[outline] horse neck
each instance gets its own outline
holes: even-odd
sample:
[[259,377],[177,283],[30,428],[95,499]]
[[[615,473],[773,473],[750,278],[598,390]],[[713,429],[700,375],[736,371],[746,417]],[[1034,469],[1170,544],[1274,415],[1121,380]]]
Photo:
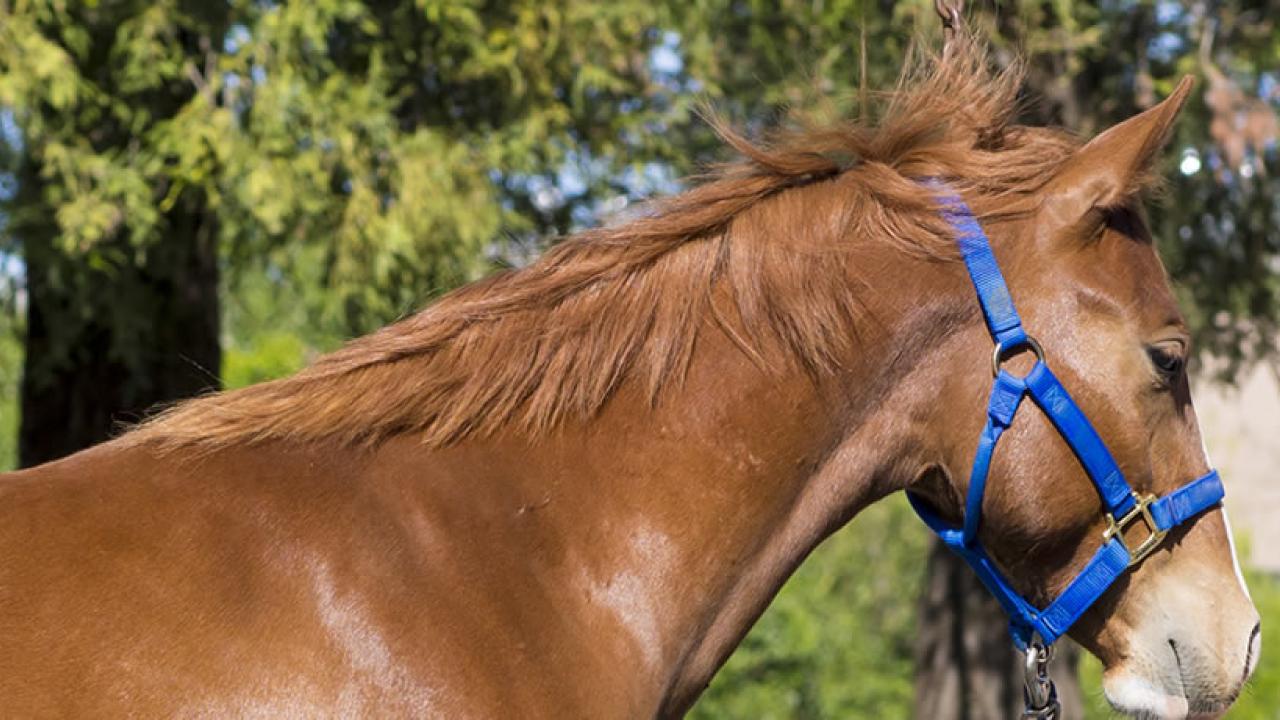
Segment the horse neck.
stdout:
[[[396,452],[415,454],[409,465],[458,467],[474,503],[502,503],[511,509],[491,532],[505,538],[516,567],[539,566],[538,592],[554,587],[556,607],[569,610],[593,633],[582,655],[599,656],[602,671],[621,666],[636,668],[636,684],[629,692],[644,714],[676,715],[690,705],[800,562],[823,539],[867,505],[913,481],[931,460],[931,434],[921,419],[936,415],[936,387],[954,328],[975,320],[960,270],[950,265],[902,258],[887,247],[860,255],[860,266],[893,270],[850,280],[866,290],[855,353],[840,359],[840,371],[819,376],[798,367],[763,369],[713,323],[705,324],[685,380],[661,395],[654,408],[644,390],[626,383],[595,420],[539,438],[498,437],[441,451],[411,450],[397,443]],[[426,504],[440,502],[431,485],[406,472]],[[493,517],[492,506],[476,510]]]
[[590,600],[584,611],[619,629],[625,662],[640,662],[660,714],[678,714],[695,698],[797,566],[817,544],[867,505],[913,481],[929,462],[930,435],[920,418],[935,415],[937,376],[947,373],[944,361],[953,329],[966,325],[980,329],[958,266],[904,258],[886,247],[864,254],[865,266],[893,271],[852,280],[867,291],[860,303],[865,314],[853,355],[841,359],[841,372],[819,377],[798,368],[766,371],[750,360],[724,333],[707,325],[685,382],[662,397],[654,409],[641,392],[624,389],[595,422],[543,444],[555,455],[572,455],[575,473],[559,475],[547,509],[555,506],[558,494],[573,509],[552,532],[582,550],[565,574],[569,593]]
[[680,411],[704,421],[699,407],[726,405],[715,413],[702,451],[711,469],[669,477],[692,494],[680,519],[686,526],[670,534],[679,546],[671,555],[685,560],[660,576],[681,578],[688,592],[672,595],[666,649],[673,648],[661,714],[679,714],[691,704],[800,563],[823,540],[870,504],[908,485],[939,462],[939,392],[958,348],[983,332],[960,266],[894,258],[891,264],[869,263],[871,267],[893,267],[881,278],[864,278],[866,323],[859,332],[855,356],[842,359],[840,372],[818,381],[798,370],[779,381],[736,359],[732,349],[712,343],[701,384],[696,374]]

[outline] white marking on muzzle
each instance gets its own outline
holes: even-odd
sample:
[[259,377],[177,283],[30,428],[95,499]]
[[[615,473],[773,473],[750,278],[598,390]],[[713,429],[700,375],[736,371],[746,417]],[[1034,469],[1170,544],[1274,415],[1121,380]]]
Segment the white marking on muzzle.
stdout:
[[1166,720],[1180,720],[1187,717],[1189,706],[1185,698],[1171,696],[1157,689],[1143,679],[1128,675],[1114,679],[1104,679],[1104,692],[1109,702],[1115,707],[1123,712]]

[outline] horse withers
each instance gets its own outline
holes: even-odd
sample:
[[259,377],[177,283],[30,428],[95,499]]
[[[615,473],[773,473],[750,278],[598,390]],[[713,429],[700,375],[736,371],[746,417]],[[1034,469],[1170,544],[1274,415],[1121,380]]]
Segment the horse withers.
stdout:
[[[1014,125],[1018,72],[991,73],[983,50],[972,42],[912,70],[873,119],[780,135],[762,146],[725,133],[746,158],[628,224],[568,237],[531,266],[465,287],[406,320],[355,341],[292,377],[187,402],[105,445],[0,479],[0,708],[5,716],[386,716],[595,718],[677,716],[689,707],[797,565],[822,540],[871,503],[905,489],[945,521],[959,523],[991,383],[991,342],[940,200],[920,179],[941,178],[984,226],[1023,321],[1137,493],[1161,496],[1208,471],[1183,367],[1190,344],[1137,200],[1188,89],[1084,144],[1056,130]],[[1224,511],[1213,506],[1188,519],[1117,580],[1069,631],[1105,665],[1105,692],[1117,709],[1144,717],[1177,718],[1225,711],[1258,661],[1258,617],[1238,573]],[[1043,608],[1101,548],[1108,525],[1098,491],[1046,416],[1020,413],[992,457],[977,537],[1020,596]]]

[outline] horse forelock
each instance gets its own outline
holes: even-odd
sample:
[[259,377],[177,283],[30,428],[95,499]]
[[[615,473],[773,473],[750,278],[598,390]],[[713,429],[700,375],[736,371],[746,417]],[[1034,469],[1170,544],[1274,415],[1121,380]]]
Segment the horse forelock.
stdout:
[[561,241],[527,268],[497,274],[454,291],[415,315],[352,342],[288,378],[186,401],[142,424],[126,437],[162,448],[214,448],[273,440],[374,445],[397,434],[416,433],[427,445],[442,446],[509,427],[533,434],[598,413],[624,381],[636,382],[652,403],[680,380],[689,366],[700,331],[717,325],[762,366],[797,365],[814,374],[829,371],[855,335],[859,302],[845,263],[832,257],[863,242],[887,242],[905,252],[953,258],[952,238],[917,179],[942,176],[967,197],[983,220],[1026,211],[1025,201],[1044,185],[1079,143],[1061,131],[1013,125],[1022,75],[1018,62],[995,72],[981,43],[966,37],[946,59],[926,54],[907,64],[896,89],[878,96],[868,117],[835,125],[793,127],[754,143],[713,119],[719,133],[743,158],[711,170],[693,189],[653,204],[645,215],[621,226],[589,230]]

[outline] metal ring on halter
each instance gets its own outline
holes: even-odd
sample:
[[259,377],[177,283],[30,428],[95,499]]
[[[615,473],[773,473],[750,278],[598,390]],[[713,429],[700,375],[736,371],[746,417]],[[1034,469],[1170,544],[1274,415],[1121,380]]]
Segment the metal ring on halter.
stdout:
[[1043,363],[1045,359],[1043,349],[1034,337],[1027,335],[1023,339],[1013,343],[997,342],[993,351],[992,360],[993,376],[998,376],[1002,362],[1008,354],[1015,350],[1026,347],[1031,350],[1039,363]]

